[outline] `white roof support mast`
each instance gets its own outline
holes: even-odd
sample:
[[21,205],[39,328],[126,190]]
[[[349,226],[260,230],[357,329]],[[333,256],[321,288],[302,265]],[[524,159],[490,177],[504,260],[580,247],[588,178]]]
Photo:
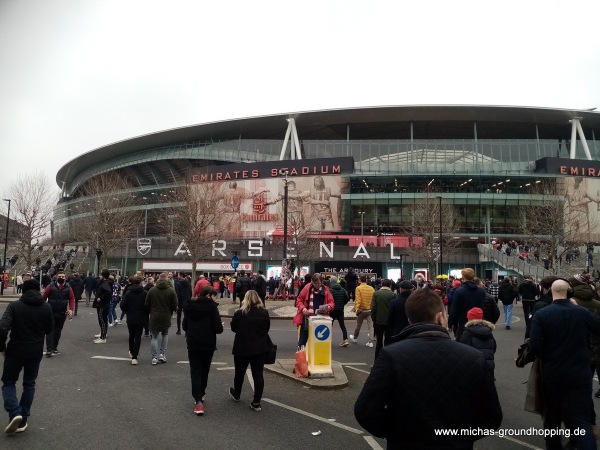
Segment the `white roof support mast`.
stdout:
[[286,160],[287,146],[289,140],[290,142],[290,160],[298,159],[302,159],[300,145],[297,131],[294,118],[289,118],[291,119],[287,119],[288,125],[280,155],[280,160]]
[[572,127],[570,147],[570,159],[576,159],[576,135],[578,134],[582,144],[586,158],[589,160],[592,160],[591,154],[580,123],[581,117],[575,117],[568,122],[572,122]]

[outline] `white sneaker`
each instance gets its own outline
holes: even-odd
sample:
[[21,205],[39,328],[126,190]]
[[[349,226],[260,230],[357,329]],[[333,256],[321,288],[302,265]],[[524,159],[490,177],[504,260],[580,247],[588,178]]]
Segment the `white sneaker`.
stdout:
[[372,341],[368,341],[366,344],[367,347],[373,348],[374,346],[374,345]]
[[156,358],[152,358],[151,363],[153,365],[157,365],[158,361],[158,359]]
[[357,341],[354,337],[354,335],[350,335],[348,336],[351,342],[356,343],[357,343]]
[[138,363],[137,359],[132,359],[131,361],[131,365],[138,365]]
[[104,344],[106,343],[106,339],[103,339],[99,338],[93,341],[95,342],[93,343],[98,344]]
[[113,327],[114,325],[115,324],[112,323],[108,324],[108,327]]
[[93,336],[96,338],[100,338],[101,336],[101,334],[97,334]]
[[129,354],[130,359],[132,356],[131,352],[130,351],[128,352]]

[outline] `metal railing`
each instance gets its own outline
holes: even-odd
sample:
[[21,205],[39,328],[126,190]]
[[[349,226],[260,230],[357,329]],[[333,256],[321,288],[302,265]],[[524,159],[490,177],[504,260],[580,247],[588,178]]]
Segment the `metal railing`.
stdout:
[[532,264],[522,259],[518,256],[511,256],[507,255],[501,251],[493,249],[487,244],[478,244],[478,250],[480,258],[480,261],[491,261],[507,269],[513,270],[524,276],[531,276],[534,280],[538,281],[547,276],[552,275],[552,272],[539,265]]

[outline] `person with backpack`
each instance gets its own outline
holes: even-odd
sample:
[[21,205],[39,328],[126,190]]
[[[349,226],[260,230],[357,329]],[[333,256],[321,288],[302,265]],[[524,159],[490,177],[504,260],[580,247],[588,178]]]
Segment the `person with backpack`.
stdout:
[[58,350],[58,346],[65,321],[67,317],[72,317],[75,303],[75,299],[73,291],[70,286],[66,281],[66,277],[64,272],[59,272],[56,277],[56,281],[51,283],[46,287],[42,296],[43,300],[47,300],[52,309],[54,321],[54,328],[52,332],[46,335],[46,356],[49,357],[60,354]]
[[[486,294],[481,308],[483,311],[483,320],[496,324],[499,319],[500,315],[500,311],[496,300],[486,290]],[[479,278],[474,278],[480,287],[485,288],[483,281]]]

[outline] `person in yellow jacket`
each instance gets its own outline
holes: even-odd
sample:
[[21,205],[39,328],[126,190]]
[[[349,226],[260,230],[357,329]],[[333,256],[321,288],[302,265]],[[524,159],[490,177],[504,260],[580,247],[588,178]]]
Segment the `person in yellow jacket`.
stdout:
[[353,343],[357,343],[357,340],[363,322],[366,318],[368,330],[368,339],[366,346],[372,348],[376,339],[373,326],[373,322],[371,316],[371,301],[375,291],[373,287],[369,286],[366,282],[366,275],[360,275],[360,283],[355,290],[355,310],[357,317],[357,321],[354,333],[348,337]]

